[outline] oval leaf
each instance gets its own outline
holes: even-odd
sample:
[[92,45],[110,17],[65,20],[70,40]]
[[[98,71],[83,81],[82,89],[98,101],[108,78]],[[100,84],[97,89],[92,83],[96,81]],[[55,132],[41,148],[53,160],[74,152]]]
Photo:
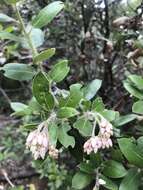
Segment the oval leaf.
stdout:
[[131,138],[122,138],[118,140],[119,146],[121,151],[126,158],[130,163],[136,165],[134,166],[143,167],[143,155],[141,151],[140,150],[139,146],[138,146],[133,142]]
[[55,48],[51,48],[51,49],[46,50],[37,55],[34,59],[34,63],[35,61],[36,63],[44,61],[48,59],[54,55],[55,53]]
[[34,68],[30,66],[25,64],[15,63],[9,63],[5,65],[1,68],[0,69],[6,72],[3,73],[5,74],[3,75],[11,79],[22,81],[27,80],[31,80],[35,74],[35,72]]
[[82,172],[79,172],[75,174],[72,180],[72,187],[76,189],[82,189],[86,187],[86,186],[90,184],[93,178],[92,175],[90,175],[86,173]]
[[54,98],[52,94],[50,93],[50,89],[49,82],[45,76],[42,72],[39,72],[35,77],[33,81],[33,94],[35,97],[37,101],[44,109],[49,110],[53,109],[53,108],[55,104]]
[[40,11],[39,13],[33,21],[32,24],[34,27],[41,28],[51,22],[56,16],[64,7],[64,6],[63,2],[59,1],[54,1],[56,2],[53,2]]
[[120,185],[119,190],[138,190],[138,186],[140,185],[141,175],[138,171],[138,169],[134,168],[132,169],[130,169],[125,177],[122,181]]
[[123,165],[119,162],[112,160],[105,162],[105,166],[103,172],[104,175],[108,177],[115,178],[120,178],[124,177],[127,173],[127,172]]

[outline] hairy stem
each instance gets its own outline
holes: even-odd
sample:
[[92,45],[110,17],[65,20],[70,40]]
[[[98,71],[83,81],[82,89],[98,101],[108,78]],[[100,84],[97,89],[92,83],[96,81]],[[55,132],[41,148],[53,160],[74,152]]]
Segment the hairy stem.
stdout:
[[25,25],[19,11],[16,5],[14,6],[16,13],[16,14],[20,24],[25,37],[26,38],[29,45],[32,51],[32,54],[33,58],[38,54],[37,50],[34,46],[33,44],[30,36],[29,33],[27,33],[25,26]]

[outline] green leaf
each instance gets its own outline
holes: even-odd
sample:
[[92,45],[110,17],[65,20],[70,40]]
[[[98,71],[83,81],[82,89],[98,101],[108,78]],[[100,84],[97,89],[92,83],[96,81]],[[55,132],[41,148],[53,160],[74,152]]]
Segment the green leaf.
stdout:
[[11,108],[16,112],[11,115],[13,115],[22,116],[31,114],[31,109],[29,108],[30,107],[22,103],[16,102],[11,102],[10,107],[11,105]]
[[50,123],[48,127],[49,131],[49,138],[52,145],[56,146],[56,145],[58,138],[58,128],[56,124],[54,123]]
[[138,190],[139,185],[140,185],[141,178],[141,174],[139,173],[138,169],[134,168],[132,169],[130,169],[125,177],[122,181],[120,185],[119,190]]
[[118,143],[121,151],[126,158],[130,163],[136,165],[134,166],[143,167],[143,155],[140,150],[139,146],[136,145],[131,138],[122,138],[118,140]]
[[84,136],[91,136],[93,127],[92,126],[91,122],[89,121],[85,118],[78,118],[78,120],[74,123],[73,127],[79,130],[80,133]]
[[141,90],[143,90],[143,78],[141,76],[135,75],[129,75],[128,77],[129,81],[130,79],[132,83],[133,82],[136,87]]
[[10,104],[12,109],[16,112],[22,111],[23,110],[27,108],[28,108],[28,106],[22,103],[16,102],[11,102],[11,104]]
[[62,98],[60,101],[60,107],[66,107],[64,106],[70,107],[74,107],[78,106],[79,103],[83,96],[83,94],[81,90],[82,85],[80,84],[74,84],[70,86],[70,93],[68,97],[66,98]]
[[77,115],[78,115],[79,112],[75,109],[70,107],[63,107],[59,109],[57,115],[59,118],[68,118],[73,117]]
[[81,172],[84,172],[89,174],[93,174],[94,172],[94,168],[92,164],[90,163],[82,162],[82,164],[81,162],[79,166],[78,166]]
[[12,18],[6,15],[7,14],[0,13],[0,22],[15,22],[15,19]]
[[112,160],[108,160],[110,161],[105,162],[104,166],[105,165],[103,170],[103,174],[108,177],[115,178],[120,178],[124,177],[127,173],[127,172],[123,165],[119,162]]
[[101,175],[100,179],[104,180],[104,181],[107,183],[103,185],[104,187],[110,190],[118,190],[118,185],[117,187],[116,183],[113,182],[113,181],[106,177],[102,175]]
[[137,115],[133,114],[127,114],[129,115],[121,116],[114,121],[114,126],[119,127],[124,125],[136,119],[137,117]]
[[41,72],[39,72],[35,77],[33,81],[33,94],[35,97],[37,101],[44,109],[49,111],[50,110],[54,108],[55,104],[54,98],[52,94],[50,92],[50,87],[49,82],[45,75]]
[[21,0],[3,0],[8,4],[14,4],[20,1]]
[[68,124],[64,124],[61,126],[59,126],[58,131],[58,139],[61,144],[66,148],[68,148],[70,145],[73,149],[75,145],[75,141],[74,137],[73,137],[67,134],[69,133],[67,133],[71,128]]
[[[34,46],[36,48],[40,46],[44,43],[44,32],[41,30],[37,28],[32,28],[29,26],[28,28],[27,26],[26,32],[27,30],[27,34],[28,32],[31,39],[32,43]],[[31,49],[31,47],[30,47],[28,42],[27,39],[23,38],[23,40],[21,42],[23,47],[27,49]]]
[[93,179],[92,175],[87,174],[83,172],[77,172],[74,176],[72,180],[72,188],[78,189],[82,189],[89,185]]
[[45,50],[40,53],[34,58],[34,62],[37,62],[35,63],[40,62],[41,62],[46,60],[52,57],[55,53],[55,48],[50,48],[52,49]]
[[95,99],[92,104],[92,110],[97,111],[95,112],[100,112],[104,110],[105,108],[105,106],[102,100],[103,99],[99,97]]
[[133,96],[140,99],[143,99],[143,92],[140,91],[131,85],[129,82],[126,81],[123,83],[126,90]]
[[6,71],[4,72],[4,76],[8,77],[8,78],[21,81],[30,80],[32,79],[35,74],[35,72],[34,68],[28,65],[19,63],[9,63],[0,68],[0,70]]
[[133,104],[132,111],[135,113],[139,114],[143,114],[143,101],[137,101],[137,102]]
[[106,109],[100,113],[104,116],[102,117],[105,117],[109,122],[110,120],[110,122],[115,120],[119,115],[119,113],[115,111],[111,110],[109,110]]
[[63,2],[59,1],[57,1],[50,3],[50,4],[40,11],[39,13],[34,19],[32,23],[33,26],[39,28],[41,28],[51,22],[64,7],[64,6]]
[[96,94],[99,89],[100,89],[102,82],[101,80],[97,79],[93,80],[89,85],[88,83],[88,86],[83,89],[84,91],[84,95],[87,100],[91,100]]
[[19,42],[21,41],[20,38],[13,34],[5,31],[0,31],[0,39],[5,40],[9,40]]
[[39,124],[40,123],[32,123],[30,124],[26,124],[22,126],[22,129],[25,131],[32,131],[36,129]]
[[67,75],[68,74],[70,69],[68,65],[68,61],[66,60],[61,60],[63,61],[59,61],[56,65],[54,65],[49,73],[49,77],[55,82],[59,82],[63,80]]

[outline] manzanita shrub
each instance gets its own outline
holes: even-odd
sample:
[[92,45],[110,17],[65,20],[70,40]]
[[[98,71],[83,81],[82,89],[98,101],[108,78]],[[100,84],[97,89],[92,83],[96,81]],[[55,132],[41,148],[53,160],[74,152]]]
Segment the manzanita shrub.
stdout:
[[[96,79],[85,85],[80,83],[73,84],[67,89],[59,88],[59,83],[65,79],[71,69],[67,60],[58,60],[47,73],[42,64],[45,60],[50,59],[56,52],[55,48],[50,48],[40,52],[38,48],[44,43],[44,37],[43,27],[47,26],[64,8],[63,2],[59,1],[52,2],[44,8],[26,26],[20,14],[18,0],[4,0],[7,4],[12,6],[15,14],[15,18],[11,18],[3,13],[0,14],[0,22],[12,23],[20,28],[16,31],[9,31],[3,28],[0,32],[0,38],[3,40],[10,40],[15,43],[21,48],[28,49],[32,56],[33,62],[27,63],[8,63],[0,68],[4,76],[14,80],[25,81],[30,81],[33,96],[27,105],[19,102],[11,102],[11,107],[14,111],[13,115],[23,117],[24,123],[24,128],[28,133],[26,141],[26,146],[32,153],[34,159],[46,163],[45,160],[49,159],[60,159],[60,155],[64,149],[68,150],[72,156],[76,158],[77,166],[72,180],[71,189],[90,189],[97,190],[101,189],[120,190],[136,190],[143,187],[141,178],[142,174],[143,160],[143,141],[141,124],[143,112],[143,78],[136,75],[129,75],[127,80],[124,82],[124,86],[129,93],[134,96],[136,101],[133,105],[133,113],[121,117],[118,111],[111,110],[106,108],[101,98],[96,95],[101,86],[102,80]],[[134,134],[127,130],[127,133],[123,133],[122,126],[134,120],[138,125],[138,134],[133,138]]]

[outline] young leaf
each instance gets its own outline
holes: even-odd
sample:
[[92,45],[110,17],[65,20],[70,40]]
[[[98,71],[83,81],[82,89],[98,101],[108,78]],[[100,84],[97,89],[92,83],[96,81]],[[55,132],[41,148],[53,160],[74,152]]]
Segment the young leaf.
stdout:
[[59,1],[57,1],[50,3],[50,4],[40,11],[39,13],[34,19],[32,23],[33,26],[39,28],[41,28],[51,22],[56,16],[64,7],[64,6],[63,2]]
[[84,95],[87,100],[91,100],[96,94],[99,89],[100,89],[102,82],[101,80],[97,79],[93,80],[89,85],[88,83],[88,86],[83,89]]
[[138,146],[133,142],[131,138],[122,138],[118,140],[118,143],[121,151],[126,158],[130,163],[136,165],[134,166],[143,167],[143,155],[140,150],[139,146]]
[[73,117],[77,115],[78,115],[78,111],[76,109],[69,107],[63,107],[59,109],[57,115],[59,118],[68,118]]
[[0,22],[5,22],[3,23],[8,22],[14,22],[16,20],[12,18],[6,15],[7,14],[0,13]]
[[136,119],[137,117],[137,115],[133,114],[128,114],[124,116],[121,116],[114,121],[114,126],[119,127],[128,123]]
[[92,124],[89,122],[91,121],[89,121],[85,118],[80,118],[75,122],[73,127],[79,130],[79,131],[82,135],[86,137],[87,136],[91,136],[93,127],[92,128]]
[[132,111],[135,113],[139,114],[143,114],[143,101],[137,101],[137,102],[133,104]]
[[75,145],[75,141],[74,137],[71,136],[66,133],[70,130],[70,126],[68,124],[64,124],[61,126],[59,126],[58,131],[58,139],[61,144],[66,148],[68,148],[70,145],[73,149]]
[[77,172],[74,176],[72,180],[72,188],[78,189],[82,189],[89,185],[93,179],[93,176],[83,172]]
[[127,173],[127,172],[123,165],[119,162],[112,160],[108,160],[110,161],[105,162],[105,166],[103,172],[104,175],[108,177],[115,178],[120,178],[124,177]]
[[122,181],[120,185],[119,190],[138,190],[138,188],[140,184],[141,179],[141,175],[139,171],[137,170],[139,169],[134,168],[132,169],[130,169],[125,177]]
[[34,62],[41,62],[46,60],[52,57],[55,53],[55,48],[50,48],[52,49],[45,50],[37,55],[34,59]]
[[63,80],[67,75],[68,74],[70,69],[68,65],[68,61],[66,60],[61,60],[63,61],[59,61],[56,65],[54,65],[49,73],[49,77],[55,82],[59,82]]
[[35,77],[33,81],[33,94],[35,97],[38,103],[45,109],[49,111],[49,110],[53,109],[53,108],[55,104],[54,98],[52,94],[50,93],[50,89],[49,82],[45,76],[42,72],[39,72]]
[[8,77],[8,78],[21,81],[30,80],[32,79],[35,74],[35,72],[34,68],[28,65],[19,63],[9,63],[0,68],[0,70],[6,71],[4,72],[4,76]]

